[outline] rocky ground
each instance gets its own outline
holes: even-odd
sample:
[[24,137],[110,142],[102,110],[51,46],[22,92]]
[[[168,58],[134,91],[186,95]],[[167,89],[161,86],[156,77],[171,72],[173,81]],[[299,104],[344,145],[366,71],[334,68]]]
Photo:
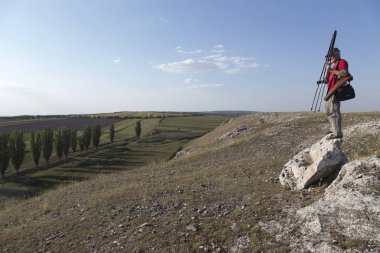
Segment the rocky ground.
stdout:
[[[315,245],[326,246],[334,252],[380,251],[379,239],[374,235],[370,238],[364,239],[353,232],[348,232],[337,226],[350,226],[350,222],[338,223],[325,219],[334,209],[326,208],[334,203],[334,194],[328,194],[330,181],[321,181],[306,190],[292,191],[280,185],[278,178],[284,164],[300,151],[310,146],[323,137],[329,125],[323,113],[255,113],[225,122],[212,132],[192,142],[178,158],[161,164],[156,164],[111,175],[102,175],[95,179],[65,186],[28,200],[20,201],[0,211],[0,248],[2,252],[287,252],[312,251]],[[349,161],[379,154],[380,135],[378,131],[358,131],[359,125],[364,123],[376,128],[380,117],[380,113],[355,113],[343,115],[347,138],[341,146]],[[313,232],[323,231],[323,235],[318,239],[303,242],[301,224],[309,224]],[[324,211],[317,222],[307,218],[294,220],[308,210],[315,213]],[[336,210],[345,213],[351,212],[350,205]],[[375,184],[369,194],[378,194],[380,188]],[[323,227],[334,228],[327,235]],[[287,234],[286,227],[293,231]]]
[[[322,154],[317,159],[319,170],[315,168],[315,163],[305,167],[294,166],[294,161],[286,166],[280,176],[281,183],[294,188],[298,187],[293,181],[297,182],[298,178],[302,179],[306,177],[310,178],[318,176],[323,179],[323,176],[328,176],[327,172],[334,178],[331,184],[326,189],[323,197],[310,205],[299,209],[293,208],[283,210],[281,216],[267,223],[261,223],[261,227],[268,232],[276,235],[276,240],[284,242],[290,242],[289,247],[295,252],[379,252],[380,234],[379,235],[380,222],[380,156],[366,157],[349,162],[342,166],[334,166],[339,172],[337,178],[331,168],[331,164],[321,161]],[[335,146],[336,142],[341,142],[341,140],[328,140],[324,138],[318,143],[323,143],[325,147]],[[331,160],[331,154],[337,151],[331,149],[324,153],[323,157]],[[284,173],[290,173],[292,177],[284,181]],[[297,171],[301,168],[301,173],[291,173],[291,171]],[[303,184],[301,188],[309,189]],[[297,154],[296,161],[301,156]],[[340,161],[346,162],[344,157]],[[322,169],[324,174],[320,174]]]

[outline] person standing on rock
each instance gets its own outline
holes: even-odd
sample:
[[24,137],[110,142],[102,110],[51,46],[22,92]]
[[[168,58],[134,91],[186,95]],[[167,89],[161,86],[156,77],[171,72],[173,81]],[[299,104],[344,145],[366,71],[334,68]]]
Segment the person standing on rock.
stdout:
[[[348,62],[340,57],[340,50],[337,48],[333,48],[332,54],[330,62],[326,67],[326,76],[324,77],[328,79],[328,91],[331,91],[334,87],[337,81],[342,77],[349,75],[348,66]],[[340,108],[340,102],[337,98],[335,94],[330,97],[326,96],[325,98],[326,104],[326,112],[330,125],[331,129],[330,133],[333,133],[327,138],[330,139],[343,138],[342,125],[342,118]],[[333,66],[330,65],[333,64]]]

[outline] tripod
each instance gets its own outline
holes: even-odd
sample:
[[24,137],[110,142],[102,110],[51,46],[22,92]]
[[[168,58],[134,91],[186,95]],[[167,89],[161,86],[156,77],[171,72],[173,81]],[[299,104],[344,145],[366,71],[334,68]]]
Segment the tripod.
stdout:
[[334,48],[337,31],[334,31],[330,44],[328,51],[325,57],[325,62],[323,66],[321,74],[319,79],[317,82],[317,86],[314,97],[313,102],[310,110],[316,112],[318,108],[319,113],[322,102],[323,96],[325,89],[325,84],[327,84],[327,78],[325,77],[326,73],[326,65],[329,64],[333,49]]

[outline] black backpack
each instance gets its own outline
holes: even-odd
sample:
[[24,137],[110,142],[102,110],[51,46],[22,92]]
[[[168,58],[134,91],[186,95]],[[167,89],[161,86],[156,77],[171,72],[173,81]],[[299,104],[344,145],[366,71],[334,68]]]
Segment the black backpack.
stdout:
[[[350,74],[348,74],[352,77],[348,80],[348,84],[345,85],[338,89],[335,94],[338,101],[344,101],[349,100],[355,98],[355,91],[351,84],[350,83],[353,79],[352,75]],[[338,67],[338,66],[340,59],[336,65],[335,70],[339,70]]]

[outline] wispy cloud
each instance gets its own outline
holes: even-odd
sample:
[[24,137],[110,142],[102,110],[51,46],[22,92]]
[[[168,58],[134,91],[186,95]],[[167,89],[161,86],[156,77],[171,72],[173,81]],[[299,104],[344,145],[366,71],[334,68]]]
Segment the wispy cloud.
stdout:
[[[185,79],[184,83],[189,85],[193,83],[194,82],[192,78],[188,78],[186,79]],[[197,80],[196,80],[197,82],[199,81]]]
[[221,83],[218,83],[214,84],[199,84],[189,85],[188,84],[187,89],[192,90],[208,89],[211,88],[219,88],[224,86],[225,85]]
[[213,53],[222,54],[226,52],[225,48],[224,50],[224,45],[220,44],[216,45],[214,45],[212,50],[209,52],[211,53],[215,54]]
[[111,60],[112,62],[117,64],[121,62],[121,58],[119,57],[115,57],[117,58],[112,58]]
[[184,50],[179,46],[175,48],[175,51],[180,54],[188,54],[190,55],[201,54],[203,51],[199,49],[196,50],[192,50],[188,51]]
[[224,84],[220,83],[200,83],[198,79],[187,78],[184,82],[186,84],[186,88],[189,90],[199,90],[213,88],[220,88],[224,86]]
[[168,63],[164,64],[160,64],[155,66],[156,68],[166,72],[182,74],[195,74],[217,69],[215,65],[211,63],[201,59],[196,59],[191,58],[181,61]]
[[160,15],[159,14],[158,19],[159,21],[166,24],[167,22],[168,24],[168,20],[164,17]]
[[204,72],[213,71],[221,71],[227,74],[237,74],[244,71],[257,68],[267,66],[254,62],[255,58],[250,57],[232,56],[227,56],[225,53],[224,47],[222,44],[213,46],[213,50],[209,51],[209,53],[205,55],[198,55],[205,51],[199,50],[201,49],[190,51],[183,50],[180,46],[176,48],[176,52],[183,54],[193,54],[193,57],[184,60],[154,65],[154,67],[162,71],[167,72],[181,74],[196,74]]

